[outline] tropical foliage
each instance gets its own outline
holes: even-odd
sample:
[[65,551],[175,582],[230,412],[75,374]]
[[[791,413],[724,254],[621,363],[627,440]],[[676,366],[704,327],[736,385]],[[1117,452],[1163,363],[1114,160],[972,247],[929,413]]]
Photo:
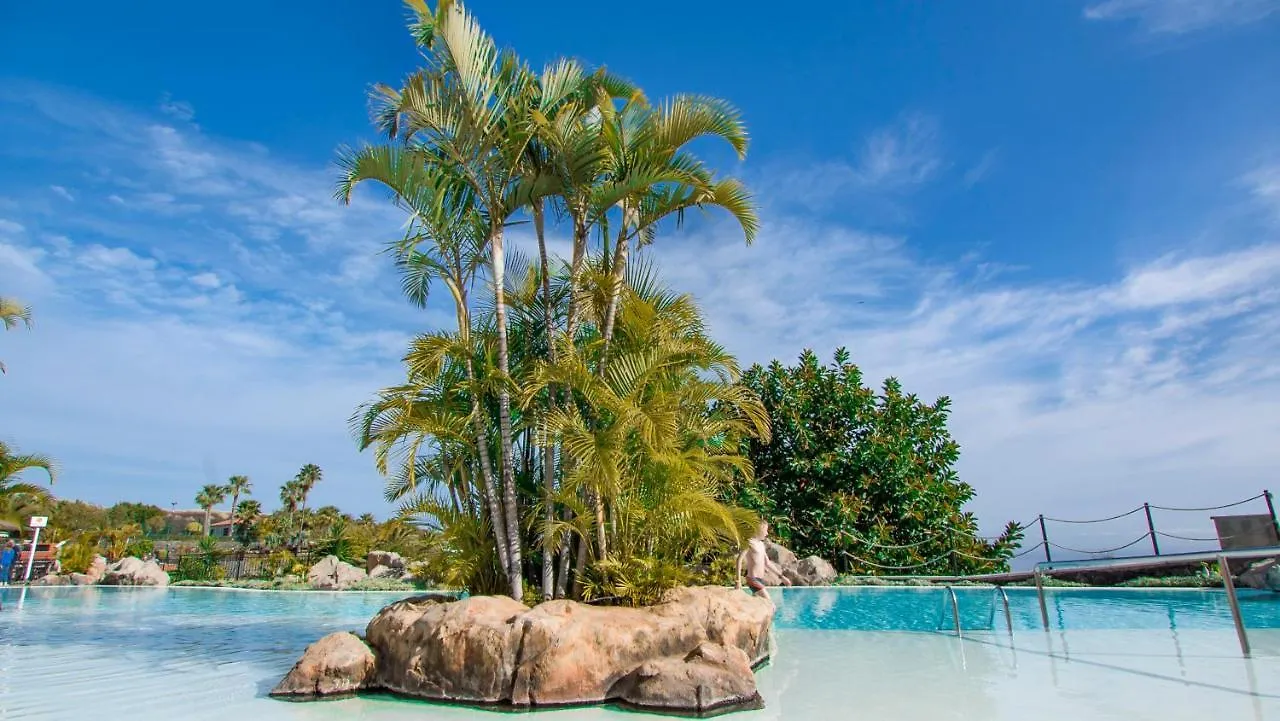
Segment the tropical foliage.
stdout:
[[738,501],[759,511],[786,543],[801,555],[816,554],[833,560],[843,570],[856,573],[960,574],[1003,570],[1022,537],[1020,528],[1011,522],[997,539],[979,538],[975,517],[962,508],[974,495],[973,487],[959,480],[954,467],[960,449],[946,428],[951,402],[943,396],[930,405],[903,390],[897,379],[887,379],[879,393],[864,384],[862,374],[843,348],[824,366],[813,353],[805,350],[796,366],[787,367],[776,361],[767,367],[754,366],[745,373],[743,383],[762,400],[772,424],[773,438],[747,438],[747,453],[755,470],[755,482],[743,485]]
[[42,486],[24,480],[30,471],[41,471],[52,485],[56,479],[57,471],[53,460],[46,455],[35,453],[21,453],[6,443],[0,440],[0,519],[24,526],[26,517],[33,515],[52,499],[48,490]]
[[[23,325],[29,328],[31,324],[31,309],[15,299],[7,297],[0,297],[0,324],[7,330],[13,329],[19,325]],[[0,373],[4,373],[6,369],[3,363],[0,363]]]
[[[375,88],[375,122],[392,142],[343,152],[339,196],[346,200],[361,181],[379,182],[409,215],[409,233],[393,247],[410,300],[424,305],[430,291],[443,285],[454,307],[456,329],[417,337],[406,356],[407,382],[385,390],[354,421],[362,447],[374,447],[377,466],[389,476],[388,498],[405,500],[403,513],[437,530],[442,540],[438,553],[477,587],[523,597],[527,571],[535,568],[540,596],[562,596],[591,566],[623,558],[672,554],[669,560],[682,564],[718,544],[736,542],[743,515],[717,501],[717,488],[747,466],[723,436],[766,430],[733,386],[736,372],[732,359],[705,337],[693,301],[662,290],[629,260],[634,248],[654,241],[660,224],[693,208],[721,207],[739,221],[749,242],[758,226],[754,205],[739,181],[719,178],[686,147],[699,138],[721,139],[741,157],[748,141],[736,109],[717,99],[683,95],[652,105],[636,87],[614,75],[562,59],[535,71],[510,50],[500,49],[458,2],[443,1],[433,10],[420,0],[410,0],[411,30],[427,61],[398,88]],[[539,251],[535,266],[507,247],[506,227],[531,219]],[[567,264],[548,255],[545,236],[548,216],[562,219],[572,242]]]

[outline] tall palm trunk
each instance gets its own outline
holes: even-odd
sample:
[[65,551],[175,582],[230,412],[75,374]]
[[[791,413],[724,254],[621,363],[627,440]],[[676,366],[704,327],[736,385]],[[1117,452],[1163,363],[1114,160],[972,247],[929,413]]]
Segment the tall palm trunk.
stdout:
[[499,409],[500,441],[502,457],[503,503],[505,507],[508,543],[508,561],[507,572],[513,598],[520,601],[523,597],[523,587],[520,531],[518,501],[515,486],[512,429],[510,410],[510,373],[504,285],[505,265],[503,228],[498,224],[491,235],[491,266],[495,297],[495,314],[498,342],[497,357],[502,384],[499,394]]
[[599,368],[602,374],[606,365],[609,346],[612,338],[615,325],[616,315],[623,284],[628,257],[630,236],[627,229],[631,226],[632,214],[624,202],[622,206],[623,218],[622,226],[618,234],[614,256],[610,272],[609,302],[607,307],[602,330],[602,337],[604,341],[604,347]]
[[229,532],[231,537],[234,538],[237,524],[237,506],[239,494],[238,492],[234,492],[232,496],[231,506],[230,527]]
[[210,532],[211,512],[211,507],[204,507],[203,536],[208,536]]
[[[480,401],[480,393],[477,385],[470,345],[468,341],[465,368],[467,380],[471,390],[471,414],[481,472],[480,489],[490,517],[490,523],[500,564],[505,573],[509,568],[508,541],[505,518],[496,494],[496,484],[489,452],[489,443]],[[454,287],[458,328],[460,337],[470,340],[470,316],[467,290],[461,280],[461,271],[459,267],[459,279]]]
[[[510,568],[507,526],[496,492],[496,484],[489,453],[488,437],[486,432],[478,393],[473,392],[471,409],[482,476],[480,485],[483,498],[489,511],[491,525],[498,553],[499,561],[504,571],[509,573]],[[468,357],[466,363],[466,370],[469,382],[475,388],[474,370],[472,360]]]
[[[555,490],[555,446],[549,437],[544,439],[542,451],[542,471],[544,490],[544,516],[542,566],[542,588],[544,600],[552,598],[555,593],[555,561],[551,541],[551,536],[555,518],[554,496]],[[540,268],[543,297],[543,316],[548,344],[548,355],[550,363],[554,365],[557,361],[555,330],[553,314],[553,300],[551,296],[549,263],[545,240],[545,219],[542,199],[538,199],[533,204],[532,211],[540,258]],[[552,386],[548,391],[548,413],[557,410],[556,389]]]

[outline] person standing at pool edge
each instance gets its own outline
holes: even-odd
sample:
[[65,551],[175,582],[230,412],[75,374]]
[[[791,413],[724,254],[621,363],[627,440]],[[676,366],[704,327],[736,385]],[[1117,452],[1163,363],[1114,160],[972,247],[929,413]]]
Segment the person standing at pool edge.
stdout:
[[12,539],[5,542],[4,548],[0,553],[0,585],[8,585],[12,566],[17,555]]
[[758,526],[756,534],[748,539],[747,546],[738,556],[737,565],[737,588],[741,590],[743,572],[745,567],[748,585],[755,595],[761,596],[773,603],[765,587],[763,579],[768,569],[780,578],[783,585],[790,586],[791,582],[786,577],[780,567],[769,559],[765,543],[768,533],[768,523],[763,521]]

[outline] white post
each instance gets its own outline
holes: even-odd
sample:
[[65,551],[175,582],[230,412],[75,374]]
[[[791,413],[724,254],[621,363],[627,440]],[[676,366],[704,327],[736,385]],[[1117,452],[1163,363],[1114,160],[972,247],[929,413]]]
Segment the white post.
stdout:
[[28,559],[23,580],[24,584],[28,583],[32,570],[34,559],[36,554],[41,527],[38,526],[34,528],[34,533],[31,545],[31,550]]

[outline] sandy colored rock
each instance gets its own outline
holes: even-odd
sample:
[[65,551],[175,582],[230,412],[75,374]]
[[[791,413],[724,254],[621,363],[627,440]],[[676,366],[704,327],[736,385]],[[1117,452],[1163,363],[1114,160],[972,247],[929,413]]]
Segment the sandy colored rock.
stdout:
[[421,698],[479,703],[501,703],[509,700],[520,640],[516,620],[529,609],[524,604],[506,597],[472,597],[459,602],[448,596],[428,595],[404,600],[384,608],[368,624],[365,637],[377,656],[376,684],[381,688]]
[[368,645],[352,632],[337,632],[324,637],[307,647],[302,656],[285,677],[269,694],[276,697],[307,698],[351,694],[368,687],[375,674],[375,657]]
[[804,581],[803,585],[811,586],[828,585],[835,581],[837,577],[837,572],[831,564],[817,556],[810,556],[798,562],[795,568],[796,572]]
[[1248,569],[1239,575],[1237,584],[1243,587],[1264,590],[1280,591],[1280,560],[1272,558],[1252,564]]
[[135,557],[127,557],[107,567],[101,581],[105,585],[150,586],[167,586],[170,580],[168,575],[154,560],[144,561]]
[[521,617],[523,642],[520,663],[514,678],[510,701],[517,706],[597,703],[609,698],[614,685],[639,665],[649,660],[685,653],[705,638],[705,631],[684,612],[664,613],[645,608],[595,607],[570,601],[554,601],[541,604]]
[[359,581],[364,579],[368,576],[364,570],[342,561],[330,554],[312,566],[309,570],[307,576],[308,583],[316,590],[342,590]]
[[374,579],[395,579],[399,580],[404,575],[402,571],[382,565],[376,565],[368,573],[368,577]]
[[623,702],[646,710],[706,714],[714,712],[763,707],[747,656],[741,649],[705,642],[683,657],[669,657],[644,663],[617,684],[612,695]]
[[[460,600],[444,595],[422,595],[385,606],[366,626],[366,641],[375,659],[372,678],[366,678],[366,687],[431,700],[536,707],[592,704],[618,700],[661,711],[703,713],[717,709],[760,704],[751,668],[769,657],[773,605],[768,601],[730,588],[698,587],[672,590],[661,604],[646,608],[596,607],[569,601],[548,601],[532,609],[507,597],[472,597]],[[294,667],[301,680],[287,678],[278,689],[284,695],[304,698],[318,695],[289,690],[307,687],[317,673],[300,671],[304,664]]]
[[376,567],[381,566],[398,571],[397,576],[404,572],[406,568],[405,562],[401,555],[395,552],[379,551],[375,550],[370,552],[366,558],[365,570],[371,578],[375,576],[374,571]]
[[88,578],[88,584],[94,584],[99,583],[105,576],[108,566],[107,559],[101,555],[95,555],[84,575]]

